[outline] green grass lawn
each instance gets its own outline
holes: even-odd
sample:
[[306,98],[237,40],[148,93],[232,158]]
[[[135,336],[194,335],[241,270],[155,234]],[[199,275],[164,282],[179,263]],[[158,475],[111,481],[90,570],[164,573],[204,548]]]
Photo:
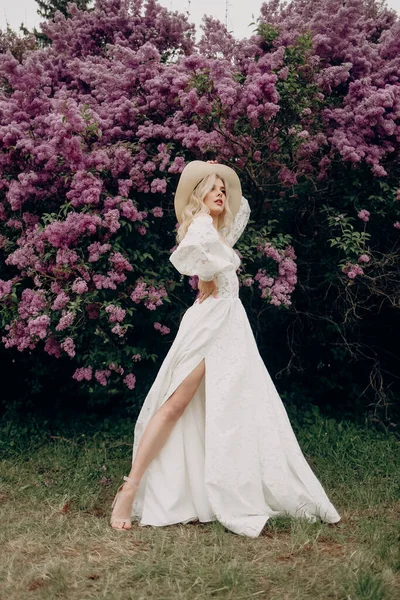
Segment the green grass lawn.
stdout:
[[105,421],[95,426],[81,422],[80,430],[68,428],[50,432],[44,427],[28,428],[5,423],[0,432],[0,600],[65,598],[69,600],[120,599],[150,600],[223,598],[235,600],[246,599],[296,600],[315,599],[378,600],[400,598],[400,546],[399,445],[394,438],[370,429],[317,417],[296,428],[303,451],[342,516],[341,524],[335,527],[283,517],[270,522],[259,538],[251,539],[228,532],[219,523],[178,525],[161,528],[139,527],[136,523],[130,532],[113,531],[108,525],[111,500],[129,466],[133,424]]

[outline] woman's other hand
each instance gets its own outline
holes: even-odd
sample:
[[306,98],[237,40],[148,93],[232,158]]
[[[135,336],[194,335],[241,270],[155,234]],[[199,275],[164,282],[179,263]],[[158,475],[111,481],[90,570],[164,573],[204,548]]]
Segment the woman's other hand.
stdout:
[[212,294],[217,299],[217,287],[215,279],[208,281],[203,281],[199,279],[198,282],[198,287],[199,293],[198,297],[199,299],[199,303],[201,303]]

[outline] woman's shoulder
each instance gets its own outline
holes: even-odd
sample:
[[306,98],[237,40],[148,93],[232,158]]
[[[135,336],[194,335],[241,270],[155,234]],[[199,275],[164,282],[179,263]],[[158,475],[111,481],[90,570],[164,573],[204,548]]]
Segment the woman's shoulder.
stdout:
[[206,213],[199,213],[194,217],[191,225],[193,225],[193,221],[197,220],[194,226],[198,231],[206,231],[207,236],[213,240],[217,240],[231,249],[232,247],[227,239],[225,231],[219,231],[214,227],[213,223],[213,219],[210,214]]
[[192,224],[196,221],[196,224],[206,224],[213,223],[213,220],[210,214],[206,213],[198,213],[193,217]]
[[196,237],[205,241],[209,241],[218,240],[219,236],[218,232],[214,226],[213,219],[210,214],[204,213],[199,213],[193,217],[192,221],[189,226],[187,232],[186,238],[188,234],[190,238]]
[[189,226],[188,230],[208,230],[212,232],[213,229],[216,233],[216,230],[213,224],[213,219],[210,214],[204,213],[199,213],[194,216]]

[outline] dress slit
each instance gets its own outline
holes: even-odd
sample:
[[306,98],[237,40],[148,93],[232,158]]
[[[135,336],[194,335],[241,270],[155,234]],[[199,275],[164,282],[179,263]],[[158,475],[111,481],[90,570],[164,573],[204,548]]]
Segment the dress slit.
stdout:
[[[192,367],[186,370],[188,371],[185,375],[185,372],[179,374],[179,378],[178,383],[174,383],[174,379],[172,377],[173,387],[172,391],[170,391],[172,386],[170,382],[170,384],[167,391],[158,407],[155,409],[158,410],[166,402],[167,402],[189,375],[199,366],[202,361],[206,359],[205,354],[201,359],[197,361],[194,367]],[[201,381],[204,379],[206,375],[205,373]],[[191,360],[189,364],[193,364]],[[191,400],[188,405],[190,405]]]
[[209,500],[205,483],[205,413],[207,361],[207,354],[203,353],[186,361],[179,360],[175,367],[167,390],[161,399],[156,400],[146,416],[146,421],[141,428],[141,434],[154,413],[166,402],[186,378],[204,359],[205,363],[205,373],[197,389],[182,415],[175,425],[166,443],[147,469],[135,498],[132,514],[139,520],[140,525],[162,526],[193,521],[208,522],[216,519]]

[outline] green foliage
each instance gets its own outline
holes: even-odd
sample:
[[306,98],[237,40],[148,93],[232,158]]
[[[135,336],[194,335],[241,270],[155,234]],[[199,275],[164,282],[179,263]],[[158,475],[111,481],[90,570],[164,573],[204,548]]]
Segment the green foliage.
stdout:
[[[57,11],[59,11],[68,17],[68,5],[72,2],[69,0],[34,0],[38,6],[38,10],[37,11],[39,15],[46,19],[52,19]],[[87,10],[90,6],[92,4],[92,0],[74,0],[74,2],[80,10]]]
[[279,36],[279,27],[268,23],[260,23],[255,32],[262,37],[264,44],[265,50],[268,50],[272,48],[273,41]]
[[338,267],[344,267],[348,261],[353,262],[362,254],[368,253],[369,250],[367,244],[372,235],[364,231],[356,231],[354,224],[357,219],[341,214],[333,214],[329,207],[323,205],[322,210],[326,210],[328,215],[327,218],[329,227],[334,231],[339,228],[341,233],[335,237],[328,240],[331,247],[337,247],[341,252],[343,258]]

